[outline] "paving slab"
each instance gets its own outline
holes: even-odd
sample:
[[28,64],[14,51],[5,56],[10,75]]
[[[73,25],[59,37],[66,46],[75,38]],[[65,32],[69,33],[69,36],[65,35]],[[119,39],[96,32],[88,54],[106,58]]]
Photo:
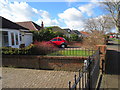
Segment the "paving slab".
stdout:
[[28,69],[12,68],[2,68],[2,84],[3,82],[2,87],[5,88],[68,88],[68,82],[69,80],[73,82],[74,82],[74,74],[77,74],[78,76],[78,72],[61,71],[43,70],[40,70]]

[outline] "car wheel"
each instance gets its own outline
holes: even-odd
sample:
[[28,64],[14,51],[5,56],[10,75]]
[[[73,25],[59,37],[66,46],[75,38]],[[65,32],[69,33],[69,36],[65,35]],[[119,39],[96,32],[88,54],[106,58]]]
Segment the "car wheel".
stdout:
[[64,44],[63,44],[59,47],[64,48],[67,46]]

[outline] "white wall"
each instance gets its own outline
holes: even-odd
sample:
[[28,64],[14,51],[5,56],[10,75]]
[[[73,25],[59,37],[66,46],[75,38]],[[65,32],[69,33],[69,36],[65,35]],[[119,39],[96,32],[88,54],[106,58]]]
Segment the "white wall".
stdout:
[[2,31],[0,31],[0,47],[2,47]]
[[24,38],[25,42],[25,46],[29,46],[33,41],[33,37],[32,33],[25,33]]
[[[8,46],[10,46],[14,48],[19,48],[20,44],[25,44],[25,46],[26,46],[30,45],[33,41],[33,34],[31,33],[26,33],[23,31],[12,29],[0,29],[0,34],[2,38],[2,31],[8,31],[8,38],[9,36],[8,41]],[[14,35],[14,45],[12,45],[11,34],[12,32]],[[18,45],[16,45],[16,33],[18,36]],[[2,40],[0,37],[0,47],[2,47]],[[20,33],[21,35],[22,40],[20,42]]]

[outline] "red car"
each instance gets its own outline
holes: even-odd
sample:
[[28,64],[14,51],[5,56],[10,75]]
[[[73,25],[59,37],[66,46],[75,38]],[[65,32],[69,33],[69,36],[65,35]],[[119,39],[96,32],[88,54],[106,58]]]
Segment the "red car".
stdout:
[[56,37],[52,39],[51,38],[50,42],[59,47],[63,48],[67,47],[68,42],[62,37]]

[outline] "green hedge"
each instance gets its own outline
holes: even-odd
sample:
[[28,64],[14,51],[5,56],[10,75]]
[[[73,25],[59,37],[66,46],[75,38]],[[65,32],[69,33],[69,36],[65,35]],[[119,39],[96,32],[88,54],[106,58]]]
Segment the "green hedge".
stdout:
[[40,45],[33,45],[23,48],[18,48],[4,47],[0,48],[0,52],[1,50],[0,54],[5,55],[44,55],[57,51],[55,50],[60,50],[57,48],[55,48],[51,46],[48,44],[44,44],[40,43]]
[[1,48],[1,53],[4,55],[20,55],[18,54],[23,55],[27,55],[33,53],[31,52],[32,46],[29,46],[24,48],[19,48],[18,50],[18,48],[4,47]]

